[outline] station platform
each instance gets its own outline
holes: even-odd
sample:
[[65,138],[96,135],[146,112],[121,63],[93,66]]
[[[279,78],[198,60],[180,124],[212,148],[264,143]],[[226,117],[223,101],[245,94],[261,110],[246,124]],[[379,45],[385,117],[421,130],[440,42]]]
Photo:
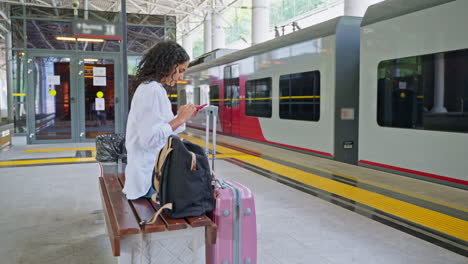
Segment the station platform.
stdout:
[[[217,177],[237,181],[251,188],[255,196],[257,215],[258,249],[258,263],[272,264],[285,263],[323,263],[327,264],[352,263],[468,263],[467,253],[468,227],[468,192],[462,190],[371,169],[349,165],[273,146],[218,134],[217,159],[215,166]],[[14,137],[13,147],[8,150],[0,151],[0,199],[0,249],[1,263],[118,263],[112,254],[103,216],[98,186],[99,166],[94,159],[95,151],[94,144],[65,144],[25,145],[24,138]],[[182,137],[204,146],[204,131],[188,128]]]

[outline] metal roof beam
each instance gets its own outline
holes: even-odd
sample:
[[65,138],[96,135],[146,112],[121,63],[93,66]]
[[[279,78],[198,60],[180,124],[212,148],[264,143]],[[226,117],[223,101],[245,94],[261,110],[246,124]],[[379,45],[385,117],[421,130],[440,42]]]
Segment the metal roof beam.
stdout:
[[36,1],[43,4],[44,5],[48,7],[52,7],[52,5],[51,4],[41,0],[34,0]]
[[129,4],[130,3],[141,11],[142,13],[146,13],[146,10],[142,7],[136,3],[135,2],[134,0],[128,0]]
[[142,0],[144,1],[139,1],[140,3],[144,3],[155,6],[169,10],[174,11],[174,13],[182,13],[188,15],[186,16],[192,15],[192,16],[194,15],[199,17],[203,17],[202,16],[182,10],[178,10],[177,8],[172,7],[160,4],[161,3],[155,3]]
[[11,21],[10,20],[3,11],[4,10],[0,10],[0,16],[3,17],[6,22],[11,25]]
[[184,5],[185,6],[193,9],[196,8],[193,4],[191,5],[186,3],[186,1],[182,0],[175,0],[171,1],[174,2],[180,5]]
[[[90,3],[88,4],[96,10],[99,11],[104,11],[102,8],[97,6],[93,3]],[[106,20],[105,18],[104,20]]]
[[[200,3],[200,4],[196,6],[197,7],[193,10],[198,10],[200,8],[210,0],[205,0],[201,2]],[[184,22],[191,14],[187,15],[177,22],[177,25],[179,25],[179,24]],[[204,16],[199,16],[202,17]]]

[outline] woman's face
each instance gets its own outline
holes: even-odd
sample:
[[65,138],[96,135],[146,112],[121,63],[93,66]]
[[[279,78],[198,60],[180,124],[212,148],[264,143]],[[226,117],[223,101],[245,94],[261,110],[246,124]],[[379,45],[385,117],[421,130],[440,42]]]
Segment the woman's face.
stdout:
[[179,64],[175,65],[172,74],[162,80],[162,83],[168,86],[174,86],[178,83],[176,82],[179,81],[183,80],[183,73],[187,70],[189,63],[187,60],[186,62]]

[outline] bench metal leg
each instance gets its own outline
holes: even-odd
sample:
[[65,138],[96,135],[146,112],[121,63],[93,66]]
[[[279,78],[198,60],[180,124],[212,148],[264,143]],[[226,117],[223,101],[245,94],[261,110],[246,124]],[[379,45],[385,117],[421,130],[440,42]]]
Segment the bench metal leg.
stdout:
[[181,230],[144,234],[128,235],[121,237],[121,254],[118,258],[119,264],[139,264],[162,263],[187,264],[205,264],[205,227],[190,228]]

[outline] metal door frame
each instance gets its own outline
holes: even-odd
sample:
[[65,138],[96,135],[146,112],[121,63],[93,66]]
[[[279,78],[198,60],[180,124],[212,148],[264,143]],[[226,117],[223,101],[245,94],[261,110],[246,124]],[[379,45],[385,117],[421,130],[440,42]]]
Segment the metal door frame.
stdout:
[[85,89],[84,74],[80,75],[79,72],[84,70],[84,59],[86,58],[109,59],[114,61],[114,113],[114,133],[120,131],[124,131],[123,127],[122,110],[122,100],[119,99],[123,97],[123,90],[118,88],[122,86],[122,81],[121,74],[116,74],[122,72],[121,65],[119,62],[121,57],[119,53],[114,54],[97,52],[81,52],[76,56],[77,62],[77,75],[76,82],[78,93],[77,99],[78,104],[79,124],[77,127],[77,142],[94,142],[96,139],[88,139],[85,137],[86,133],[85,128],[86,128],[85,119]]
[[[27,115],[27,144],[50,143],[72,143],[77,142],[77,133],[78,107],[76,79],[77,68],[75,52],[63,50],[64,51],[56,50],[50,51],[44,50],[46,51],[27,51],[25,55],[26,57],[26,81],[27,93],[26,97],[27,109],[26,111]],[[71,139],[52,139],[48,140],[40,139],[36,139],[35,122],[36,121],[35,114],[35,89],[33,77],[33,68],[32,59],[36,57],[51,57],[70,58],[70,99],[74,98],[75,100],[70,102],[71,116],[70,115]]]

